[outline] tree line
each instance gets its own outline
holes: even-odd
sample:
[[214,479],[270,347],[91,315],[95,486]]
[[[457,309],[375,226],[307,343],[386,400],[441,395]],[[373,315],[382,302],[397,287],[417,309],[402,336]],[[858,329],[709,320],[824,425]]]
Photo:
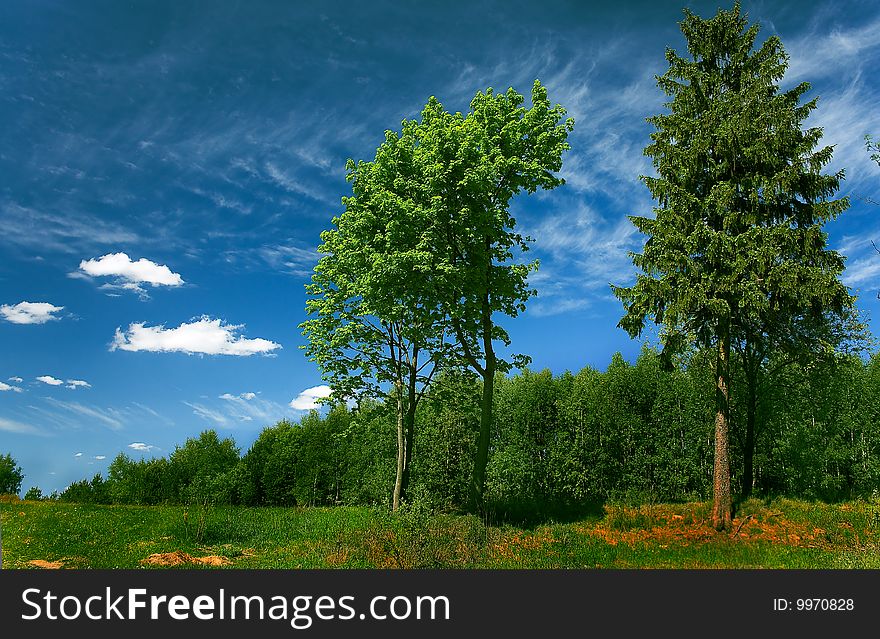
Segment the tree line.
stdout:
[[[616,354],[605,371],[587,367],[577,373],[524,372],[495,379],[493,434],[486,471],[486,509],[499,520],[574,515],[609,500],[633,502],[705,500],[713,491],[714,404],[711,393],[714,352],[705,351],[670,369],[658,351],[645,349],[632,365]],[[233,440],[210,430],[186,441],[166,457],[135,460],[122,453],[111,462],[107,475],[73,483],[56,497],[64,501],[115,504],[222,504],[264,506],[392,505],[396,470],[395,403],[366,402],[355,409],[338,404],[322,415],[315,410],[296,423],[282,421],[265,429],[243,455]],[[731,407],[731,450],[732,485],[735,495],[788,496],[832,501],[876,496],[880,481],[880,354],[866,361],[856,356],[837,357],[808,366],[793,364],[781,368],[776,383],[759,387],[751,485],[744,485],[746,405],[735,400]],[[439,376],[433,396],[422,404],[416,416],[418,437],[414,441],[410,497],[436,509],[455,512],[467,510],[473,459],[479,442],[482,389],[474,376]],[[734,358],[731,371],[735,382],[745,375],[740,358]]]

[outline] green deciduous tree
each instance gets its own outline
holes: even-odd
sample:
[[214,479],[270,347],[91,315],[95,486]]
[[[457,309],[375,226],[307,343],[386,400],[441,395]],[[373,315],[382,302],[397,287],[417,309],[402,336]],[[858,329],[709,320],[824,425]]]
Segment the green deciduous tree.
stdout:
[[563,152],[569,148],[566,139],[574,124],[572,119],[564,120],[565,110],[559,105],[551,106],[545,87],[536,81],[531,91],[531,108],[524,107],[524,97],[513,89],[497,94],[490,89],[476,94],[466,115],[448,113],[434,97],[428,102],[422,114],[420,148],[425,155],[433,234],[432,273],[437,278],[440,305],[451,327],[462,359],[481,377],[483,384],[479,435],[470,488],[471,508],[482,509],[491,431],[495,374],[526,363],[528,359],[520,356],[507,361],[496,352],[495,343],[511,344],[507,331],[495,321],[496,313],[514,317],[525,309],[525,303],[535,292],[527,283],[528,273],[537,267],[536,261],[528,264],[515,261],[515,253],[528,250],[528,239],[516,231],[516,221],[510,212],[510,202],[517,193],[556,188],[564,181],[553,173],[561,169]]
[[188,438],[183,446],[177,446],[169,458],[167,471],[176,499],[189,503],[219,502],[226,501],[225,496],[219,492],[218,479],[231,471],[239,460],[239,449],[231,438],[220,439],[216,431],[212,429],[201,432],[198,438]]
[[319,365],[337,400],[368,396],[388,400],[396,404],[398,445],[396,478],[393,493],[393,510],[397,510],[408,489],[417,409],[447,351],[445,324],[429,272],[433,263],[429,198],[425,191],[425,168],[418,148],[419,126],[416,121],[404,121],[400,135],[389,130],[373,161],[347,162],[348,178],[352,183],[353,195],[342,199],[346,210],[332,221],[336,228],[323,232],[319,251],[324,254],[316,266],[308,291],[307,311],[312,317],[300,325],[309,341],[304,350]]
[[483,401],[480,433],[470,491],[473,508],[482,508],[491,428],[494,375],[527,360],[519,358],[510,363],[496,354],[494,341],[511,342],[505,330],[494,322],[494,313],[516,316],[534,291],[527,286],[527,274],[537,265],[514,263],[514,252],[528,250],[527,239],[518,234],[508,206],[517,192],[554,188],[563,182],[556,175],[573,121],[562,121],[565,111],[559,105],[551,106],[544,86],[534,83],[531,108],[525,109],[523,96],[512,89],[498,95],[490,89],[475,96],[466,115],[448,113],[434,97],[430,99],[418,121],[404,121],[400,135],[388,131],[374,161],[347,164],[355,195],[344,200],[346,211],[334,221],[337,228],[322,234],[324,256],[318,263],[309,290],[308,311],[316,316],[302,324],[309,341],[306,352],[318,363],[339,398],[365,392],[396,402],[398,419],[398,470],[393,502],[395,510],[408,484],[416,409],[435,372],[457,360],[474,369],[483,379]]
[[821,226],[848,207],[847,199],[832,199],[844,174],[823,175],[821,171],[832,157],[832,147],[816,148],[823,132],[817,128],[802,129],[802,123],[816,106],[816,99],[799,103],[810,85],[804,82],[783,93],[778,86],[789,60],[775,35],[756,47],[759,26],[748,24],[737,2],[731,11],[722,10],[706,21],[687,10],[680,26],[690,54],[684,58],[669,48],[665,54],[670,68],[656,80],[669,97],[668,112],[648,119],[657,128],[645,153],[652,157],[657,176],[643,178],[657,203],[654,217],[630,217],[647,239],[642,253],[631,256],[640,271],[632,287],[612,287],[627,311],[619,324],[633,336],[640,334],[648,317],[661,326],[665,349],[673,349],[689,342],[713,348],[716,354],[716,397],[713,525],[719,530],[730,527],[732,513],[728,432],[730,412],[730,358],[732,343],[744,339],[750,325],[769,327],[795,317],[818,317],[830,311],[840,314],[853,303],[848,291],[840,282],[844,258],[826,247],[828,238]]
[[756,443],[762,435],[758,412],[760,396],[766,392],[765,387],[774,383],[787,367],[797,365],[807,368],[837,360],[865,350],[870,342],[867,327],[861,320],[849,300],[842,308],[832,308],[823,313],[802,313],[792,308],[781,308],[748,321],[733,335],[732,346],[742,370],[743,398],[739,403],[744,408],[740,427],[733,429],[739,440],[742,456],[741,499],[750,496],[754,483],[754,462]]
[[0,494],[18,494],[24,477],[22,470],[8,452],[7,454],[0,456]]

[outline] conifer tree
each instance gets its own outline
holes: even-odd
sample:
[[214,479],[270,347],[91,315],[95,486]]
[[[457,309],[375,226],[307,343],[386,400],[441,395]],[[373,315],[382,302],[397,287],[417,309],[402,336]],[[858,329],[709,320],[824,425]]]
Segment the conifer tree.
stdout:
[[642,254],[631,255],[640,271],[632,287],[612,287],[626,311],[619,325],[634,336],[640,334],[648,318],[661,326],[664,349],[674,350],[689,342],[715,350],[716,410],[712,524],[718,531],[731,527],[732,508],[728,435],[730,410],[730,357],[732,341],[742,340],[755,325],[786,327],[786,318],[819,317],[829,312],[842,314],[854,301],[840,279],[845,259],[828,247],[823,225],[848,208],[847,198],[833,199],[844,172],[827,175],[821,172],[832,156],[832,147],[817,148],[823,131],[801,126],[817,104],[816,98],[800,104],[810,85],[805,82],[783,92],[778,87],[789,62],[780,40],[773,35],[757,47],[758,25],[750,25],[738,2],[730,11],[720,10],[712,19],[703,19],[686,9],[680,27],[687,43],[687,57],[667,48],[668,70],[656,80],[668,98],[668,112],[647,119],[656,128],[644,153],[652,158],[657,175],[643,178],[657,204],[654,217],[631,216],[632,223],[647,237]]

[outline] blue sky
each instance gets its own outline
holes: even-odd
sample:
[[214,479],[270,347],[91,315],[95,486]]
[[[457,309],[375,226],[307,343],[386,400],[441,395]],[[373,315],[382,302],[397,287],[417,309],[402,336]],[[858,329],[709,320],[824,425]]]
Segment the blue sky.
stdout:
[[[642,152],[651,129],[644,119],[661,110],[664,99],[653,78],[665,70],[664,48],[685,49],[678,27],[683,2],[527,2],[369,3],[365,8],[349,3],[48,2],[11,0],[0,5],[0,307],[0,453],[11,452],[26,473],[23,489],[36,484],[48,492],[105,469],[115,455],[166,455],[190,436],[213,427],[246,450],[262,428],[285,416],[296,420],[311,403],[308,390],[321,385],[320,372],[302,354],[305,290],[321,232],[341,210],[340,198],[350,192],[344,168],[346,158],[371,159],[386,129],[397,129],[434,95],[450,110],[465,110],[474,92],[490,87],[526,92],[537,77],[577,121],[563,167],[565,187],[514,200],[512,208],[523,231],[535,238],[533,254],[542,264],[532,281],[539,292],[524,315],[506,323],[516,351],[532,355],[534,367],[559,371],[606,366],[616,350],[633,360],[641,346],[615,327],[622,311],[607,284],[630,282],[634,272],[626,255],[643,241],[624,216],[647,213],[653,204],[638,176],[652,171]],[[863,200],[880,201],[880,170],[865,153],[863,135],[880,135],[876,70],[880,64],[880,9],[874,1],[746,2],[743,8],[762,25],[761,39],[778,33],[792,61],[783,88],[807,79],[821,100],[808,124],[822,126],[836,153],[830,170],[847,169],[841,193],[853,196],[853,207],[828,227],[832,246],[848,257],[846,277],[877,334],[880,259],[869,242],[880,241],[879,207]],[[714,1],[687,4],[708,18],[721,4]]]

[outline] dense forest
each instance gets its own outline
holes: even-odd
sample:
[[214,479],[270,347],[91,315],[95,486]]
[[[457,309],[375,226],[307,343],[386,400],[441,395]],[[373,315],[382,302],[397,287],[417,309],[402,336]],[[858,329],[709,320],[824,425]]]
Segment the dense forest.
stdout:
[[[674,370],[664,365],[657,352],[646,349],[633,365],[616,355],[604,372],[587,367],[576,374],[525,371],[495,380],[493,439],[487,473],[488,511],[500,519],[565,515],[608,500],[634,502],[703,500],[711,497],[713,452],[712,431],[711,356],[698,354]],[[350,409],[338,404],[323,416],[315,410],[296,424],[283,421],[266,429],[242,456],[234,441],[209,430],[187,441],[167,457],[135,461],[121,453],[111,464],[108,475],[73,483],[56,498],[67,501],[130,504],[197,503],[300,506],[315,505],[390,505],[395,473],[394,407],[374,403]],[[880,482],[880,355],[866,362],[857,357],[839,357],[804,367],[793,363],[778,367],[772,384],[759,385],[752,493],[761,496],[795,496],[833,501],[874,495]],[[420,407],[414,444],[411,499],[441,510],[456,511],[466,508],[468,482],[479,429],[480,389],[475,379],[441,377],[430,399]],[[734,401],[732,413],[732,471],[735,493],[742,495],[746,407]]]

